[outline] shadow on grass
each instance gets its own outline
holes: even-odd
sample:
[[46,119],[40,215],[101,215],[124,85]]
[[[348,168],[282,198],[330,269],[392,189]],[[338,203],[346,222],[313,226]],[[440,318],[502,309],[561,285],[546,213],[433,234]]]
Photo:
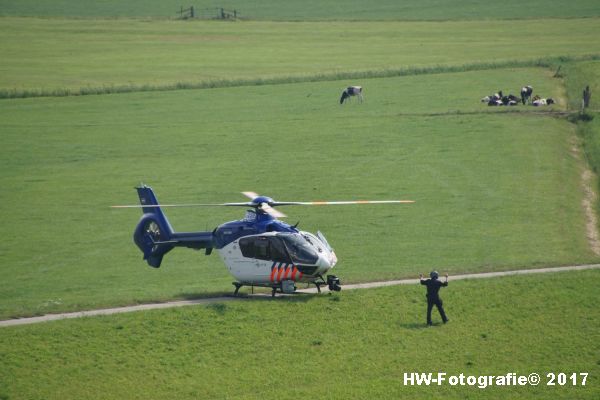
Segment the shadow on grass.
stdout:
[[296,302],[306,303],[321,296],[328,296],[323,294],[301,293],[287,294],[283,294],[277,293],[275,297],[272,297],[270,293],[267,294],[263,293],[256,293],[254,294],[248,294],[240,296],[241,297],[251,301],[265,301],[292,302]]
[[398,324],[398,325],[403,328],[407,329],[418,330],[432,328],[440,327],[444,325],[443,323],[439,322],[434,322],[432,326],[428,326],[425,322],[402,322]]
[[209,309],[211,309],[220,315],[224,315],[227,309],[227,305],[223,303],[215,303],[205,306]]
[[[278,292],[273,298],[270,290],[255,290],[254,293],[249,292],[247,293],[241,292],[236,295],[233,294],[233,291],[229,292],[212,292],[190,293],[192,292],[181,293],[175,296],[175,299],[190,300],[198,300],[215,298],[226,298],[255,301],[277,301],[300,302],[307,302],[320,296],[328,298],[332,301],[339,301],[339,297],[335,296],[330,293],[322,294],[302,293],[302,292],[291,294],[283,294]],[[214,304],[218,304],[217,300]]]
[[217,292],[188,292],[180,293],[174,296],[174,299],[185,300],[198,300],[211,298],[228,297],[232,296],[232,292],[226,292],[221,291]]

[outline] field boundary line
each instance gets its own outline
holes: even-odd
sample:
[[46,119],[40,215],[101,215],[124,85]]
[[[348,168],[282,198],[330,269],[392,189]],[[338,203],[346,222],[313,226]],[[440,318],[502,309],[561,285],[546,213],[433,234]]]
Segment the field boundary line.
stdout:
[[9,99],[47,97],[60,97],[144,92],[242,87],[330,81],[383,78],[448,73],[454,73],[489,70],[508,68],[525,68],[529,67],[550,68],[562,63],[600,60],[600,54],[594,53],[592,54],[552,56],[543,58],[525,59],[512,59],[489,62],[473,62],[461,64],[418,66],[410,66],[373,70],[331,72],[308,75],[293,75],[274,77],[259,77],[251,78],[204,80],[193,82],[179,82],[159,85],[141,84],[121,84],[93,87],[41,89],[22,89],[0,88],[0,99]]
[[[58,320],[109,315],[132,312],[197,305],[207,305],[231,301],[237,301],[260,297],[270,297],[270,294],[255,294],[242,297],[224,296],[218,297],[157,303],[143,304],[132,306],[103,309],[46,315],[35,317],[4,320],[0,321],[0,328],[5,327],[38,323]],[[491,272],[462,274],[451,276],[449,281],[473,279],[484,279],[509,276],[587,270],[600,269],[600,264],[556,267]],[[403,279],[397,280],[342,285],[344,290],[353,290],[412,284],[417,284],[420,279]],[[317,293],[317,288],[299,289],[297,292],[306,294]],[[327,288],[322,288],[322,292],[327,292]]]
[[503,107],[487,107],[486,109],[480,110],[467,111],[455,110],[451,110],[443,112],[421,113],[396,113],[395,116],[400,117],[446,117],[470,115],[488,115],[533,116],[567,117],[573,115],[579,115],[580,111],[551,110],[553,109],[544,110],[534,107],[525,110],[521,109],[512,108],[508,106]]

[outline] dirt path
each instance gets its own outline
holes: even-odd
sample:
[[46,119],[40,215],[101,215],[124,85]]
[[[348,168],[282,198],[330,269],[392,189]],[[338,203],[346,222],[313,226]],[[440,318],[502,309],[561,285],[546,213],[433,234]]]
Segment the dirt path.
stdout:
[[600,256],[600,233],[598,232],[597,215],[595,207],[597,200],[597,195],[594,189],[594,184],[598,179],[582,155],[582,146],[581,139],[574,135],[571,140],[571,153],[575,158],[581,162],[582,170],[580,179],[583,196],[581,203],[584,212],[586,235],[590,248],[596,255]]
[[[178,301],[163,303],[147,304],[125,307],[57,314],[53,314],[37,317],[15,319],[0,321],[0,328],[4,327],[37,323],[57,320],[115,314],[147,310],[159,309],[197,305],[206,305],[231,301],[242,301],[259,297],[270,297],[270,294],[255,294],[242,297],[219,297],[182,301]],[[533,274],[596,269],[600,269],[600,264],[588,265],[546,268],[506,271],[483,273],[458,275],[450,277],[450,281],[469,279],[481,279],[515,275]],[[419,279],[404,279],[400,280],[343,285],[343,290],[348,290],[363,289],[408,284],[415,284],[419,282]],[[301,293],[317,293],[316,288],[297,290]],[[322,291],[326,292],[325,287]]]
[[596,194],[592,188],[593,182],[595,182],[595,176],[592,171],[586,168],[582,174],[582,185],[584,192],[584,197],[582,201],[582,204],[586,218],[586,233],[590,247],[596,255],[600,255],[600,239],[597,227],[597,218],[594,206],[596,203],[597,198]]

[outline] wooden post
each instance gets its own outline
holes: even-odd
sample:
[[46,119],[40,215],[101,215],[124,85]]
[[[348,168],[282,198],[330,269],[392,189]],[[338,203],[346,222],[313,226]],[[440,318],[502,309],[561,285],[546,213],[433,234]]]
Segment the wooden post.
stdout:
[[559,65],[558,68],[555,73],[553,77],[557,78],[562,76],[560,74],[561,66],[562,65]]
[[591,91],[589,86],[588,84],[583,92],[583,107],[584,109],[589,107],[591,95]]
[[192,6],[194,5],[190,6],[190,17],[193,18],[195,17],[194,6]]
[[225,19],[224,9],[222,8],[220,8],[220,17],[221,19]]
[[234,19],[237,19],[237,11],[234,9],[233,11]]

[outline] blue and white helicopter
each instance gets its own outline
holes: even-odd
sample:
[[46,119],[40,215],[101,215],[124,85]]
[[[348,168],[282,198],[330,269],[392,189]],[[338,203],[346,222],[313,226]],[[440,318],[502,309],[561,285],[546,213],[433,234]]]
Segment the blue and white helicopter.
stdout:
[[[319,292],[322,285],[327,285],[331,291],[341,291],[340,280],[336,276],[327,274],[336,264],[338,260],[334,251],[320,231],[314,234],[300,230],[277,219],[287,216],[274,208],[278,206],[373,204],[414,203],[410,200],[364,201],[282,202],[251,192],[242,192],[252,200],[248,202],[213,204],[160,204],[151,188],[142,184],[137,190],[141,205],[112,206],[115,208],[142,208],[143,214],[133,234],[133,240],[143,254],[143,258],[151,267],[159,268],[164,255],[176,247],[185,247],[198,250],[205,249],[205,254],[210,255],[215,248],[230,272],[236,280],[234,296],[244,286],[270,287],[274,297],[277,291],[284,293],[295,293],[297,283],[315,284]],[[243,219],[224,223],[210,232],[175,232],[161,208],[168,207],[192,207],[194,206],[236,206],[249,208]]]

